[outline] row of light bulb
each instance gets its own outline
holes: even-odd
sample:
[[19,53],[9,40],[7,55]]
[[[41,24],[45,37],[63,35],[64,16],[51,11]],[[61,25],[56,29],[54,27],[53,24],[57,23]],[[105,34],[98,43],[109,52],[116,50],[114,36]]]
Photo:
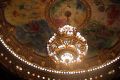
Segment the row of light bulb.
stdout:
[[[31,74],[34,78],[36,76],[38,78],[42,78],[42,80],[57,80],[55,79],[51,79],[51,78],[38,75],[29,71],[27,71],[27,74],[30,75]],[[6,62],[8,60],[8,63],[11,64],[12,64],[12,61],[10,60],[7,59],[9,58],[5,57],[6,56],[2,53],[0,53],[0,57],[1,56],[6,58],[4,58]],[[16,65],[16,69],[20,71],[23,71],[23,68],[20,66]],[[60,80],[59,78],[58,80]]]
[[[41,77],[43,79],[41,80],[46,80],[44,79],[49,80],[56,80],[56,79],[50,79],[52,78],[47,77],[49,78],[42,76],[44,77],[41,76],[34,73],[32,73],[29,71],[27,71],[27,73],[28,75],[33,74],[31,75],[35,77],[36,75],[38,79],[39,78]],[[16,69],[20,70],[21,72],[23,69],[23,68],[17,65],[16,64]],[[109,76],[110,75],[114,73],[116,71],[114,69],[108,72]],[[89,79],[85,78],[84,80],[92,80],[94,79],[90,77]],[[0,55],[3,57],[4,55],[2,52]],[[12,61],[11,60],[7,62],[9,62],[11,65]],[[96,79],[99,77],[97,76],[95,76],[95,80]],[[7,56],[6,58],[5,56],[5,60],[8,60]],[[104,76],[102,75],[99,76],[101,78]],[[57,80],[59,80],[61,79],[57,79]],[[120,70],[120,67],[118,67],[119,68]]]
[[107,66],[115,62],[120,59],[120,56],[117,57],[113,60],[107,63],[97,67],[91,69],[78,71],[62,71],[58,70],[60,71],[57,70],[49,69],[41,67],[30,62],[22,58],[17,54],[6,44],[2,38],[2,36],[0,36],[0,42],[5,46],[7,50],[10,50],[8,51],[12,53],[11,54],[20,60],[28,65],[38,69],[44,71],[55,73],[62,74],[78,74],[82,73],[89,72],[96,70],[98,70]]

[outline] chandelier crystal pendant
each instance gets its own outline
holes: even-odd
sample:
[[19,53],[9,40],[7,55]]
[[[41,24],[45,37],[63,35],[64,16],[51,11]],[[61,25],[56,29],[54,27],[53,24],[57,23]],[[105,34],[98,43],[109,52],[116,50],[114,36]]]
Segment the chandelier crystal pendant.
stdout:
[[88,48],[87,42],[85,38],[80,35],[80,32],[77,32],[76,28],[69,25],[66,25],[64,26],[60,28],[59,27],[57,33],[54,33],[54,34],[50,39],[48,42],[47,46],[48,54],[53,60],[54,61],[57,63],[69,64],[81,62],[81,61],[86,54],[87,54]]

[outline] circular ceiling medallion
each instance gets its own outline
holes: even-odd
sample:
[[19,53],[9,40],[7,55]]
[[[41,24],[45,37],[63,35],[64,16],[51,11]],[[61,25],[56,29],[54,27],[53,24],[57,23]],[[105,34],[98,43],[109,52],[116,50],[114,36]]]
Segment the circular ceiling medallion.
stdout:
[[[96,71],[107,66],[110,66],[110,64],[114,63],[120,59],[119,52],[120,54],[120,29],[119,25],[120,17],[119,12],[120,14],[120,9],[118,5],[114,5],[117,3],[115,2],[108,2],[104,0],[49,0],[11,0],[11,4],[6,4],[5,8],[5,3],[0,1],[0,4],[3,4],[4,8],[0,6],[0,42],[3,46],[5,48],[6,52],[0,50],[1,51],[0,55],[1,55],[0,59],[4,58],[4,62],[0,61],[4,64],[5,61],[5,63],[9,70],[9,64],[8,66],[7,60],[9,60],[12,65],[11,65],[15,71],[16,73],[16,67],[20,69],[20,71],[22,67],[23,72],[20,73],[31,74],[33,70],[34,72],[33,76],[39,77],[42,76],[44,80],[46,76],[45,77],[44,73],[59,75],[57,74],[68,74],[66,75],[71,74],[69,75],[76,74],[80,74],[88,72]],[[55,49],[51,52],[55,51],[56,51],[55,55],[57,55],[58,59],[59,60],[66,63],[70,63],[75,60],[76,61],[79,56],[80,50],[81,52],[83,48],[83,53],[85,52],[85,56],[84,54],[82,54],[84,59],[79,58],[83,60],[80,63],[76,64],[69,65],[66,67],[65,65],[57,64],[54,62],[58,60],[52,55],[49,54],[52,52],[47,53],[47,44],[50,44],[49,48],[53,48],[54,47],[53,43],[57,45],[60,49]],[[75,37],[71,36],[73,35],[73,33],[70,27],[69,30],[71,31],[65,32],[69,28],[64,28],[62,27],[67,24],[73,26],[77,28],[77,33],[74,34]],[[50,28],[54,28],[56,35],[56,37],[53,33],[53,30]],[[40,71],[44,76],[40,75],[40,76],[36,75],[41,73],[39,73]],[[82,37],[79,38],[75,36],[76,34]],[[65,31],[64,35],[60,34],[60,33],[64,31]],[[64,45],[68,47],[67,48],[63,46],[61,47],[62,44],[66,44]],[[88,45],[89,46],[88,51],[86,45]],[[85,37],[85,40],[80,40]],[[51,57],[53,57],[53,60],[51,60]],[[51,38],[53,41],[50,42]],[[51,75],[48,76],[52,77]],[[83,47],[80,46],[83,45]],[[84,26],[86,27],[81,27]],[[69,41],[70,38],[70,43]],[[67,45],[69,44],[70,46]],[[86,53],[87,50],[87,55]],[[67,78],[63,79],[64,80]]]
[[[36,64],[42,67],[58,70],[66,70],[65,68],[58,67],[57,66],[54,62],[49,59],[47,49],[47,43],[53,34],[52,30],[50,29],[52,25],[53,28],[57,28],[56,31],[58,30],[58,27],[63,27],[61,26],[68,23],[72,26],[73,26],[77,27],[77,31],[81,33],[81,35],[85,37],[86,40],[89,47],[84,63],[83,64],[85,65],[81,65],[82,63],[78,65],[74,65],[74,67],[70,70],[79,70],[93,67],[103,63],[111,57],[114,58],[116,57],[118,53],[116,49],[116,46],[118,49],[119,45],[119,30],[120,30],[118,26],[119,21],[116,16],[115,19],[111,19],[111,15],[113,15],[113,14],[118,16],[117,12],[119,11],[119,7],[115,6],[109,6],[107,10],[103,13],[98,10],[96,10],[97,8],[92,1],[88,0],[48,0],[44,2],[36,0],[35,1],[31,0],[28,2],[23,0],[21,1],[14,1],[12,0],[11,5],[7,5],[6,8],[5,8],[0,11],[1,13],[1,21],[0,34],[3,35],[3,39],[6,44],[12,48],[14,52],[19,55],[24,59],[34,64]],[[73,54],[71,55],[67,53],[71,53],[69,52],[63,52],[65,53],[61,58],[64,62],[64,58],[67,54],[69,58],[69,60],[70,60],[74,59],[72,58]],[[112,21],[110,20],[114,21],[113,26],[112,24],[109,28],[106,24],[108,24],[107,21]],[[90,19],[90,21],[88,22],[86,27],[79,28],[84,24]],[[106,57],[107,55],[107,59],[103,59],[104,55]],[[65,21],[63,19],[67,20],[67,22],[63,22]],[[43,6],[41,8],[41,5],[45,5]],[[113,12],[112,14],[113,10],[115,10],[114,13]],[[93,65],[94,64],[92,62],[97,63]],[[58,21],[55,19],[58,18]],[[64,39],[61,40],[65,40],[65,37]],[[107,3],[106,6],[108,6]],[[35,55],[38,54],[40,55]]]
[[53,0],[55,1],[51,3],[50,1],[49,6],[47,6],[46,12],[46,16],[49,21],[52,25],[53,26],[55,26],[55,28],[61,27],[68,23],[73,26],[81,27],[82,26],[90,19],[91,14],[91,10],[89,4],[84,0]]

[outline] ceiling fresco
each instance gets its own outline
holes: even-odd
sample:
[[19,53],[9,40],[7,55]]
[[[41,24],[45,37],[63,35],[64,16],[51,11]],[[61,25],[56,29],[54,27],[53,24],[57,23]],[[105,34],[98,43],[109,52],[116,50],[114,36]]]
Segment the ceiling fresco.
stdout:
[[[41,66],[48,67],[52,67],[52,68],[56,67],[56,69],[61,69],[61,67],[55,66],[49,66],[49,64],[55,64],[48,58],[47,47],[47,43],[51,36],[56,32],[58,28],[68,24],[77,28],[77,32],[78,30],[80,32],[82,36],[84,36],[87,41],[88,45],[88,52],[86,57],[86,61],[90,59],[98,58],[99,61],[99,55],[106,55],[104,54],[111,56],[113,52],[111,50],[119,44],[120,38],[120,1],[118,0],[11,0],[8,5],[4,8],[2,16],[3,15],[4,15],[3,19],[4,23],[2,28],[1,29],[1,34],[5,36],[4,38],[7,44],[12,47],[15,52],[20,55],[24,58],[32,62]],[[98,65],[100,61],[94,65],[94,66]],[[89,65],[88,63],[86,62],[87,65]],[[77,69],[79,69],[78,66]],[[103,61],[104,62],[107,60]]]
[[[56,1],[54,3],[50,4],[48,10],[46,12],[48,15],[48,19],[47,17],[48,21],[50,17],[50,20],[52,23],[53,24],[57,27],[60,27],[66,25],[64,24],[69,24],[73,26],[80,27],[82,24],[82,27],[84,23],[89,20],[90,16],[90,8],[89,4],[85,1],[75,0],[60,0]],[[79,16],[79,20],[78,18]]]

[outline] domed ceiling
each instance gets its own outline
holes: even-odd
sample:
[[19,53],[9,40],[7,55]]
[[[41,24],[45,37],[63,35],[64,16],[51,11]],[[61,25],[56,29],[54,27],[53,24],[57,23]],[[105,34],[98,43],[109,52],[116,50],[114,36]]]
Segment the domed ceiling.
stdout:
[[[2,35],[2,39],[10,49],[11,53],[13,56],[31,63],[36,65],[39,67],[55,70],[60,71],[75,71],[86,70],[92,68],[96,66],[99,66],[116,58],[118,55],[120,48],[120,1],[118,0],[12,0],[7,3],[2,3],[1,1],[1,4],[5,5],[5,7],[1,9],[0,24],[1,24],[0,29],[0,34]],[[49,40],[58,30],[58,28],[62,27],[68,24],[77,28],[77,31],[86,39],[88,46],[88,50],[86,55],[83,60],[80,63],[72,65],[72,64],[68,66],[55,63],[48,55],[47,46],[47,44]]]

